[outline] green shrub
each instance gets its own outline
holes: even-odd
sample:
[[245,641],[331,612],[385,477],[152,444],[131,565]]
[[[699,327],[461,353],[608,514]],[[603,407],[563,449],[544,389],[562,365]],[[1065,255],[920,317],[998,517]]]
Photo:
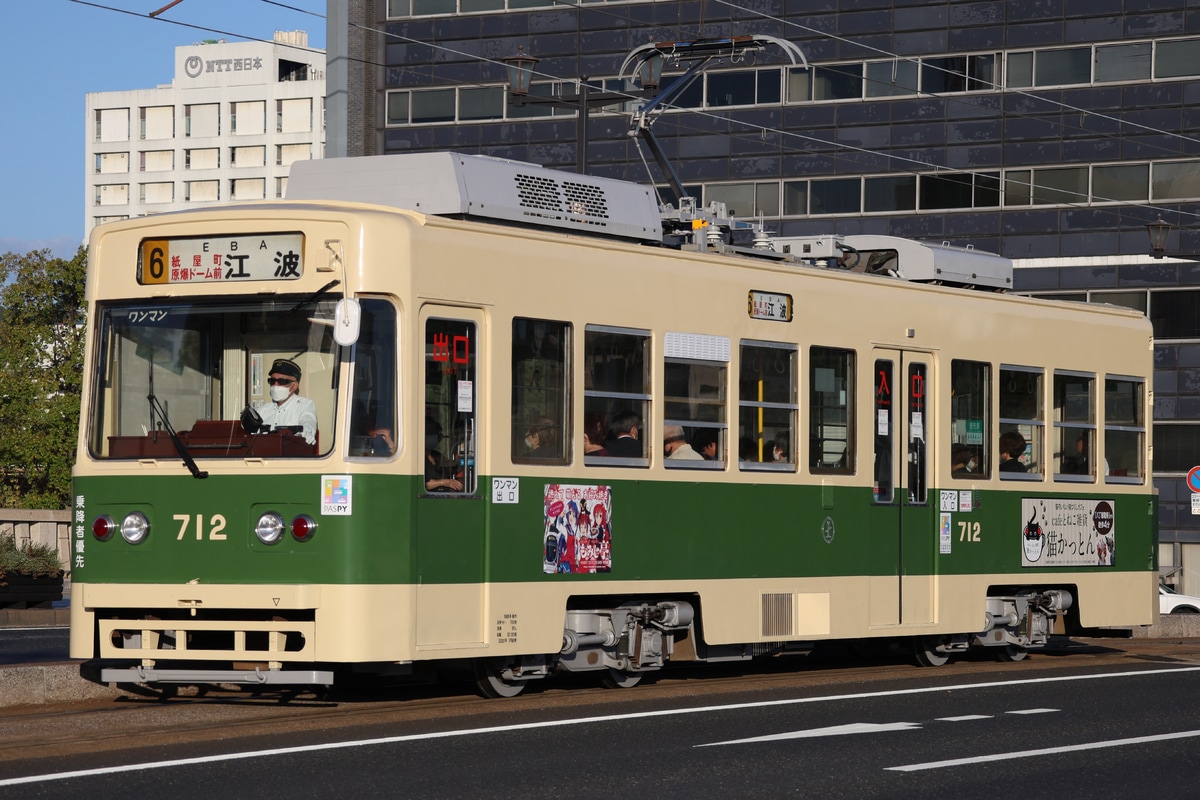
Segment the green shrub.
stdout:
[[32,543],[19,547],[15,540],[15,535],[0,536],[0,583],[7,573],[17,573],[37,577],[58,577],[63,572],[56,547]]

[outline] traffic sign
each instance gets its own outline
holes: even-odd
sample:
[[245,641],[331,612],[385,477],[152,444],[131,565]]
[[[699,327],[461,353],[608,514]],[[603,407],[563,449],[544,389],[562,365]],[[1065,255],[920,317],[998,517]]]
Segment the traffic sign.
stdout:
[[1186,481],[1189,488],[1193,493],[1200,493],[1200,466],[1196,466],[1189,470]]

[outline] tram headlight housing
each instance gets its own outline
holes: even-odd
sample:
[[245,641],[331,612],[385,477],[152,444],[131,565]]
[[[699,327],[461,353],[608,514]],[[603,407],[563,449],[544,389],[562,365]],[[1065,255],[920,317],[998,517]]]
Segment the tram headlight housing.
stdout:
[[120,532],[125,541],[131,544],[139,544],[147,538],[150,529],[150,525],[145,515],[137,511],[132,511],[125,516],[120,526]]
[[317,522],[310,516],[306,514],[300,514],[292,520],[291,527],[291,532],[294,539],[299,542],[305,542],[310,540],[313,536],[317,528]]
[[254,529],[256,535],[261,542],[268,545],[273,545],[278,543],[285,533],[286,527],[283,517],[275,511],[264,512],[259,518]]
[[97,540],[102,542],[109,541],[116,532],[117,526],[114,519],[106,513],[96,518],[92,524],[92,531],[94,536]]

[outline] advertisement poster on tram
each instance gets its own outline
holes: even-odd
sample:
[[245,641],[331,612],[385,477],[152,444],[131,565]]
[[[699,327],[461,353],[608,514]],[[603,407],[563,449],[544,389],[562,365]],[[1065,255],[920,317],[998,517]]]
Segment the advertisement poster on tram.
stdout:
[[544,494],[543,573],[602,573],[611,571],[611,486],[546,484]]
[[1115,501],[1111,499],[1100,500],[1080,498],[1061,499],[1051,498],[1022,498],[1022,517],[1024,524],[1021,533],[1022,567],[1105,566],[1112,566],[1115,562]]

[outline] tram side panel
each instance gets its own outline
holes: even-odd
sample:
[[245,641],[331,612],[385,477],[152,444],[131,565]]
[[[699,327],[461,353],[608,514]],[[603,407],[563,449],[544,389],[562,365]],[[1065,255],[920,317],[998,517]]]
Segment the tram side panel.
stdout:
[[[818,583],[837,594],[830,629],[845,635],[870,635],[857,579],[879,555],[868,543],[866,512],[872,502],[862,477],[868,473],[870,454],[860,438],[858,471],[852,486],[819,486],[830,481],[800,474],[781,479],[746,473],[690,474],[682,471],[571,469],[546,471],[541,477],[513,467],[524,476],[520,531],[494,524],[489,540],[492,582],[529,580],[529,540],[544,532],[541,489],[565,480],[610,484],[613,498],[613,562],[610,574],[583,576],[536,576],[540,583],[565,583],[579,596],[617,590],[620,581],[619,591],[682,591],[691,581],[717,599],[722,580],[732,593],[740,581],[782,577]],[[988,585],[1059,585],[1082,579],[1083,587],[1116,585],[1111,567],[1088,578],[1088,568],[1080,566],[1058,575],[1022,569],[1018,498],[1028,486],[999,484],[993,479],[972,492],[976,503],[970,538],[945,550],[940,485],[931,485],[927,523],[905,546],[917,553],[915,573],[957,575],[953,590],[935,583],[928,603],[937,607],[933,630],[971,630],[977,626]],[[1010,353],[1041,353],[1048,328],[1030,325],[1030,341],[1008,345],[1008,355],[991,334],[1033,314],[1028,308],[1000,313],[997,299],[966,299],[959,293],[940,307],[921,308],[930,291],[881,281],[879,288],[822,281],[820,290],[804,284],[806,276],[799,274],[772,278],[806,298],[806,324],[787,335],[801,344],[819,342],[853,347],[865,355],[865,342],[886,329],[869,327],[876,315],[867,315],[856,333],[837,321],[837,308],[906,306],[919,312],[931,342],[954,341],[943,360],[955,353],[997,364],[1020,358]],[[579,280],[592,273],[609,275],[610,286],[641,275],[639,296],[654,298],[658,283],[645,277],[659,269],[682,309],[711,308],[713,296],[745,297],[746,277],[723,263],[724,275],[709,274],[704,265],[686,263],[687,276],[676,262],[649,268],[647,255],[626,274],[613,256],[562,246],[563,253],[542,254],[559,247],[538,242],[523,244],[519,258],[529,267],[527,285],[537,287],[536,301],[523,308],[498,302],[496,328],[505,326],[511,313],[554,316],[541,303],[568,295]],[[576,336],[586,322],[643,327],[653,318],[656,334],[673,327],[704,332],[740,331],[747,323],[733,314],[717,313],[692,318],[668,319],[661,304],[597,293],[595,306],[607,309],[582,319],[574,309],[560,315],[576,320]],[[1120,502],[1131,552],[1145,552],[1153,530],[1125,508],[1144,506],[1145,497]],[[977,332],[966,336],[937,321],[962,314],[947,302],[980,305]],[[490,464],[501,465],[507,449],[505,414],[495,415]],[[756,617],[733,623],[725,636],[752,640],[761,636]],[[488,245],[487,266],[494,270],[505,262],[504,248]],[[837,535],[827,544],[821,532],[828,518],[834,518]],[[703,297],[678,292],[675,286],[705,286]],[[987,518],[987,538],[975,538],[974,521]],[[840,496],[836,514],[824,513],[833,493]],[[502,355],[497,353],[495,381],[503,380]],[[1141,614],[1098,615],[1123,622]],[[934,408],[929,418],[945,423],[945,412]],[[535,268],[542,261],[553,262],[555,272]],[[706,614],[725,601],[704,602]],[[931,464],[941,464],[943,451],[934,451]],[[901,304],[883,295],[905,293]],[[937,397],[946,396],[945,386],[937,386]],[[1078,495],[1080,487],[1070,486],[1068,495]],[[859,426],[870,431],[869,416]],[[859,417],[868,405],[860,398]],[[877,569],[889,575],[886,562]],[[648,425],[652,437],[659,424]]]

